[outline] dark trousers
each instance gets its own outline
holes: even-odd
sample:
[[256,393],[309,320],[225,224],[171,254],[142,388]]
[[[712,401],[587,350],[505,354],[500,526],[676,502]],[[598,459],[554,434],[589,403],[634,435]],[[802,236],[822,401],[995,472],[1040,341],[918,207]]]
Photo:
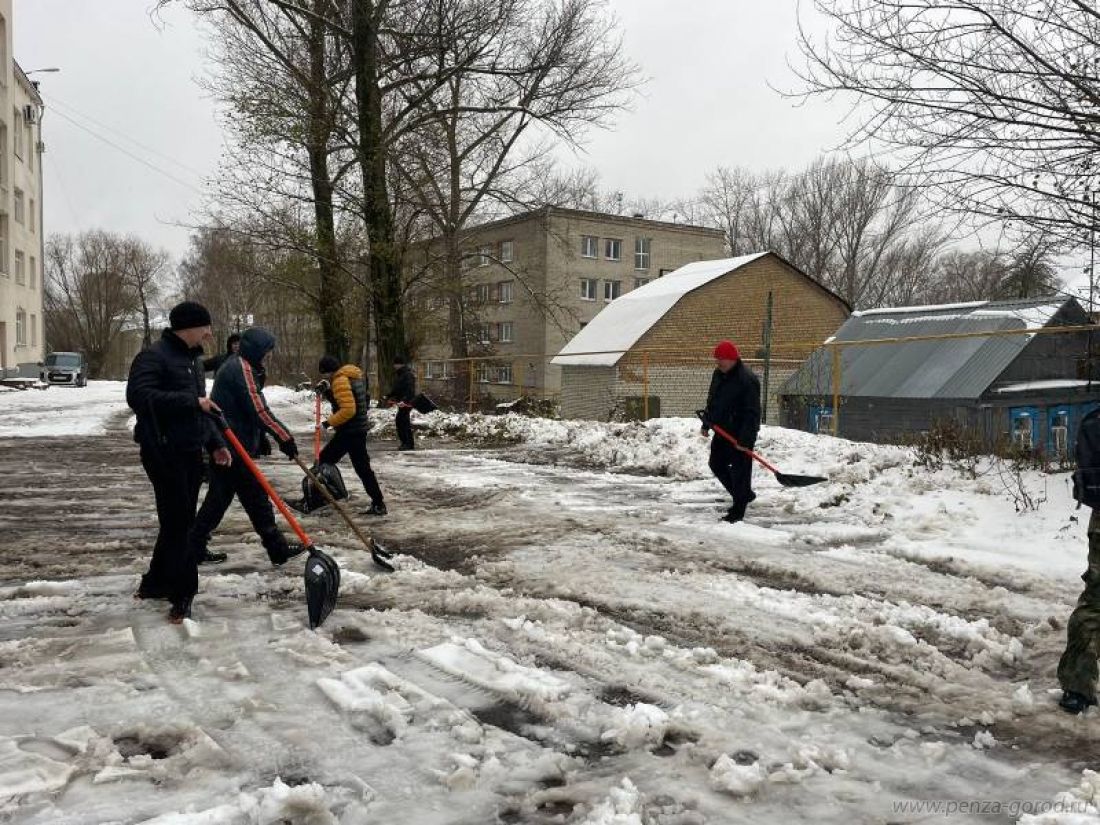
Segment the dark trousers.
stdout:
[[414,439],[411,421],[411,407],[399,407],[395,421],[398,437],[401,445],[410,448],[414,447]]
[[348,433],[339,430],[321,451],[319,460],[321,463],[336,464],[346,455],[350,456],[353,467],[373,504],[384,504],[383,493],[371,466],[366,444],[366,432]]
[[277,528],[272,504],[260,483],[239,458],[235,456],[231,467],[211,466],[208,490],[190,532],[190,545],[197,560],[205,554],[209,540],[235,498],[239,500],[269,556],[273,561],[282,562],[289,552],[286,539]]
[[755,497],[751,487],[752,473],[752,460],[747,454],[736,448],[717,433],[712,436],[709,464],[710,469],[732,498],[732,509],[743,516],[748,505]]
[[188,543],[188,535],[193,523],[203,471],[202,451],[180,451],[143,448],[141,452],[142,465],[153,486],[159,525],[159,529],[148,570],[142,577],[141,590],[150,594],[164,594],[175,606],[186,606],[198,590],[197,558],[191,553]]
[[1100,653],[1100,511],[1093,510],[1087,530],[1089,547],[1088,569],[1082,576],[1085,587],[1067,624],[1067,644],[1058,666],[1057,676],[1064,690],[1076,692],[1095,699],[1098,674],[1098,657]]

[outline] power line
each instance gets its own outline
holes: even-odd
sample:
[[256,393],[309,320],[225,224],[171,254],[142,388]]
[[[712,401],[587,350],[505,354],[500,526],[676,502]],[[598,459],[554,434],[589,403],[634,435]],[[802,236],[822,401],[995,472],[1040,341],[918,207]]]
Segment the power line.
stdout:
[[[86,120],[100,128],[129,142],[143,150],[170,162],[184,170],[199,177],[204,177],[205,173],[187,165],[175,158],[141,142],[131,136],[100,121],[68,103],[51,94],[42,96],[50,107],[59,105],[74,114]],[[58,109],[58,114],[63,114]]]
[[54,113],[74,126],[152,170],[176,183],[189,189],[200,195],[205,194],[203,190],[139,156],[108,138],[83,125],[59,110]]

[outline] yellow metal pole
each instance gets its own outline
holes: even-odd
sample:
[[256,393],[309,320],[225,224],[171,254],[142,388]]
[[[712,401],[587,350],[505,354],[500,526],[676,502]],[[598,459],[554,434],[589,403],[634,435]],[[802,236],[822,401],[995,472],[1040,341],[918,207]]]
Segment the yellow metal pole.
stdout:
[[832,402],[833,424],[833,435],[839,438],[840,406],[841,384],[842,373],[841,366],[841,350],[839,345],[835,342],[831,345],[832,361],[832,382],[833,398]]
[[649,420],[649,355],[648,351],[643,351],[643,420]]

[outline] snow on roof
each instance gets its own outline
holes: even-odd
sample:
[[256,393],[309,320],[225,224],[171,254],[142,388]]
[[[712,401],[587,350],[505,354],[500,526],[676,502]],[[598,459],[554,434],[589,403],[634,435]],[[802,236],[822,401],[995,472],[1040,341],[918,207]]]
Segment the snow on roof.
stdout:
[[1075,379],[1049,379],[1024,382],[1019,382],[1005,385],[994,390],[998,393],[1007,393],[1064,389],[1071,389],[1087,387],[1092,383],[1087,380]]
[[982,300],[972,302],[932,305],[919,305],[900,307],[889,307],[854,311],[850,314],[854,317],[861,317],[877,315],[888,315],[953,311],[983,307],[991,302]]
[[686,294],[769,253],[761,252],[740,257],[691,263],[630,292],[611,302],[585,327],[569,341],[551,363],[557,365],[610,366],[615,365],[630,348]]

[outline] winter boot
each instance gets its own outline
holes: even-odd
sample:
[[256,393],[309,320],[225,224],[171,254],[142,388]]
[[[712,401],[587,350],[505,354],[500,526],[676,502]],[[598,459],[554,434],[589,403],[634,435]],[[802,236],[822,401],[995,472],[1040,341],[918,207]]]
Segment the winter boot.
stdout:
[[269,557],[272,564],[277,567],[283,565],[288,561],[306,551],[306,546],[300,543],[286,544],[284,551],[269,551]]
[[1058,706],[1068,713],[1076,715],[1083,713],[1089,707],[1097,705],[1097,700],[1080,693],[1073,691],[1065,690]]
[[192,598],[189,598],[182,602],[172,604],[168,616],[169,623],[180,625],[187,618],[191,617]]
[[372,502],[371,506],[365,511],[365,515],[376,516],[386,516],[388,512],[386,505],[382,502]]
[[198,558],[198,564],[220,564],[228,560],[228,554],[221,552],[216,552],[206,549]]

